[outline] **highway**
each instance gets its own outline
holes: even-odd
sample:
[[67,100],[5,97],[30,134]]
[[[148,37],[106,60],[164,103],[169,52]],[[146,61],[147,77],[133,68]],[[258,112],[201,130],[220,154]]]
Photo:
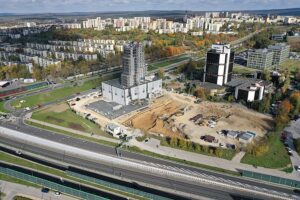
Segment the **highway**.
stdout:
[[[209,197],[215,199],[233,199],[233,194],[239,194],[241,193],[236,191],[228,192],[228,190],[216,189],[209,187],[197,184],[198,185],[192,185],[194,184],[179,181],[170,180],[165,178],[137,172],[138,171],[131,171],[127,169],[113,168],[113,167],[81,159],[77,157],[67,156],[62,153],[55,152],[50,152],[40,148],[26,144],[25,145],[18,141],[11,141],[6,138],[1,138],[1,143],[5,143],[8,145],[15,147],[24,151],[29,151],[47,157],[63,161],[71,165],[81,166],[82,167],[101,172],[105,172],[109,174],[121,174],[122,177],[125,177],[135,181],[139,181],[151,184],[156,184],[163,187],[172,188],[179,191],[184,191],[195,195]],[[115,149],[111,147],[101,145],[80,140],[57,134],[25,126],[23,126],[18,130],[22,129],[22,132],[30,133],[30,135],[37,135],[42,138],[52,139],[50,141],[57,141],[61,143],[70,145],[106,155],[115,156]],[[151,163],[170,166],[207,174],[208,175],[221,177],[224,179],[229,179],[232,181],[238,181],[247,184],[254,185],[257,187],[263,187],[269,189],[275,190],[281,193],[293,194],[291,190],[274,186],[270,186],[243,179],[218,174],[186,166],[141,155],[124,151],[122,151],[123,158],[142,160],[150,164]],[[6,123],[5,126],[11,128],[16,126],[12,125]],[[245,196],[250,196],[246,192]],[[266,199],[265,197],[260,199]]]

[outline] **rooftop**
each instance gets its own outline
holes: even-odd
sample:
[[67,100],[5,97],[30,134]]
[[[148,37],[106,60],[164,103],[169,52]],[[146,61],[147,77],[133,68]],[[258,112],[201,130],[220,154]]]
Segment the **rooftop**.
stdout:
[[251,78],[247,78],[241,77],[243,78],[238,78],[232,79],[229,83],[228,81],[227,86],[232,87],[236,87],[240,86],[244,84],[250,86],[248,85],[259,83],[260,85],[267,86],[273,83],[269,81],[265,81],[260,79]]
[[243,133],[243,134],[239,136],[239,138],[247,141],[254,137],[252,134],[245,132],[247,133]]
[[99,114],[109,119],[114,119],[121,116],[144,108],[148,106],[149,104],[150,103],[146,100],[140,100],[138,103],[137,101],[133,102],[128,105],[124,106],[121,106],[120,104],[113,102],[108,102],[101,100],[100,100],[87,105],[87,108],[94,111]]
[[[122,89],[127,89],[131,88],[135,86],[138,86],[136,85],[130,87],[126,87],[122,85],[121,86],[120,78],[115,79],[109,80],[102,82],[105,83],[114,87]],[[150,80],[146,80],[146,79],[140,82],[140,85],[154,81],[159,80],[156,78],[151,79],[153,80],[148,79]]]
[[289,46],[290,45],[288,45],[285,43],[278,43],[274,45],[270,45],[269,44],[268,49],[274,50],[278,50],[283,49]]

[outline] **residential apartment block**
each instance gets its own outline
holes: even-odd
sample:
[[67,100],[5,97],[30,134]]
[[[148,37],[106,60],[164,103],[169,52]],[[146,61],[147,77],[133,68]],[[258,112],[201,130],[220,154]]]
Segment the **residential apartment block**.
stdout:
[[288,59],[290,51],[290,46],[285,44],[286,43],[279,43],[277,44],[268,46],[268,49],[264,49],[250,50],[248,52],[247,67],[249,67],[261,69],[274,67],[278,67],[279,66]]
[[279,43],[277,44],[268,46],[268,50],[272,52],[273,52],[273,56],[272,65],[276,67],[282,65],[282,63],[286,61],[288,59],[290,51],[290,46],[284,43]]
[[273,66],[272,61],[273,63],[273,52],[272,52],[267,49],[259,49],[255,50],[249,50],[248,52],[247,67],[255,68],[259,69],[263,69],[272,67]]

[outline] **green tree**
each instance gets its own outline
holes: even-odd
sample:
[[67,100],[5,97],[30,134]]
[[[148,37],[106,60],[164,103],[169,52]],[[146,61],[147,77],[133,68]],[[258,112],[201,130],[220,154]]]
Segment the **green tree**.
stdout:
[[178,146],[182,149],[187,149],[187,144],[186,140],[182,139],[178,139],[179,143],[178,141]]
[[178,139],[176,137],[172,137],[170,141],[170,146],[175,147],[179,146],[178,145]]
[[218,157],[222,157],[224,153],[224,151],[222,149],[218,148],[216,148],[215,153],[216,156]]
[[262,72],[262,79],[268,81],[272,80],[271,79],[270,71],[268,69],[264,69]]
[[231,102],[230,103],[234,101],[234,96],[233,95],[229,95],[227,99],[229,101],[227,102]]
[[269,112],[271,104],[272,96],[272,94],[270,93],[266,95],[260,103],[258,109],[258,111],[264,113]]
[[158,73],[158,77],[161,79],[164,79],[165,73],[163,69],[159,69]]

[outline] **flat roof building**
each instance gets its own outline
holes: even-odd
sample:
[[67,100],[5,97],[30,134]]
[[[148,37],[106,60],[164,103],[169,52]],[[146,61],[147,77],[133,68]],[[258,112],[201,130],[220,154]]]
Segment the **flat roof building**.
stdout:
[[273,53],[272,65],[275,67],[279,66],[288,59],[290,51],[290,45],[288,45],[284,43],[279,43],[277,44],[268,46],[268,50]]
[[261,69],[269,68],[272,67],[273,59],[273,52],[272,52],[267,49],[258,49],[256,50],[249,50],[248,52],[247,67]]

